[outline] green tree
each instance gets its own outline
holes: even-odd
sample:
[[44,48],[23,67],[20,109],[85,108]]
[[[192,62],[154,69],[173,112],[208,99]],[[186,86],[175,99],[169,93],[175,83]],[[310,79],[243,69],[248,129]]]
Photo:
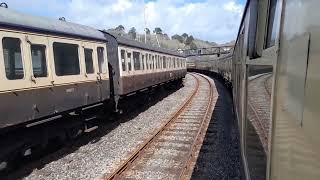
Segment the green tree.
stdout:
[[128,35],[129,33],[130,38],[135,39],[136,39],[136,31],[135,27],[133,27],[129,30]]
[[186,45],[190,45],[192,43],[194,39],[192,35],[188,37],[187,38],[185,42]]
[[145,30],[147,35],[148,34],[149,35],[150,34],[150,30],[151,29],[147,28]]
[[181,36],[186,39],[187,37],[188,39],[188,34],[187,33],[183,33]]
[[193,42],[191,42],[190,45],[190,49],[195,49],[193,50],[197,49],[197,45]]
[[154,33],[157,34],[162,34],[163,33],[161,28],[160,27],[156,27],[154,30]]
[[184,40],[183,37],[177,34],[174,35],[170,38],[173,39],[177,40],[181,43],[183,43]]
[[120,25],[116,27],[115,30],[120,31],[124,31],[125,29],[123,25]]

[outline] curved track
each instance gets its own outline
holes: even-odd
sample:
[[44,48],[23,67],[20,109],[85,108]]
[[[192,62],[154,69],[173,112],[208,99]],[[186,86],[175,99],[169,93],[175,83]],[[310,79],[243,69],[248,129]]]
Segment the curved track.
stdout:
[[248,115],[249,119],[253,125],[259,135],[260,139],[266,153],[268,150],[268,138],[270,119],[270,111],[271,87],[272,74],[266,74],[258,77],[254,79],[250,80],[248,87]]
[[202,143],[204,135],[208,126],[213,108],[214,93],[212,83],[206,77],[196,74],[191,74],[197,81],[196,88],[185,102],[160,129],[155,132],[152,137],[148,139],[145,143],[129,156],[127,160],[112,174],[106,174],[102,179],[178,179],[185,178],[187,174],[190,174],[191,161],[197,151],[197,145]]

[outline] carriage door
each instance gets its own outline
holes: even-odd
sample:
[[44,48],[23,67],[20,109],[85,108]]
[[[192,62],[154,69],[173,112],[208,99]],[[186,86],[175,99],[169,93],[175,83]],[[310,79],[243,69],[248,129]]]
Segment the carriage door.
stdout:
[[100,89],[101,79],[101,78],[98,72],[97,52],[95,50],[95,45],[94,43],[86,42],[82,42],[82,46],[80,51],[81,55],[80,57],[83,58],[81,62],[82,64],[83,70],[83,74],[85,81],[84,83],[78,84],[81,86],[80,91],[80,93],[83,98],[83,105],[88,105],[99,102],[101,100],[102,96]]
[[[0,46],[0,91],[7,91],[7,93],[1,93],[0,96],[1,102],[6,102],[5,106],[2,106],[0,109],[1,118],[0,127],[6,126],[15,123],[20,123],[32,117],[32,110],[29,103],[30,99],[30,95],[31,91],[26,89],[29,89],[31,84],[30,81],[30,73],[28,70],[30,66],[27,55],[28,51],[27,52],[25,37],[24,35],[12,32],[0,31],[0,37],[1,41]],[[28,102],[29,104],[25,103]]]
[[51,114],[54,112],[54,102],[52,98],[54,98],[54,94],[52,90],[52,76],[50,68],[49,54],[48,41],[47,37],[41,36],[27,35],[26,38],[28,53],[27,55],[30,60],[31,65],[29,69],[31,73],[29,78],[31,85],[31,87],[35,89],[32,91],[34,116],[33,118],[37,118]]
[[95,49],[95,56],[97,59],[97,69],[96,74],[99,79],[99,83],[101,98],[102,101],[110,98],[110,82],[108,66],[107,53],[106,45],[104,44],[98,44]]

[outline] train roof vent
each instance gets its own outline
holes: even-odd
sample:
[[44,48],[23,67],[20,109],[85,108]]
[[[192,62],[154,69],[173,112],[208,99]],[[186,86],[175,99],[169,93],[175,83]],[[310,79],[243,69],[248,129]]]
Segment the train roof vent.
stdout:
[[6,3],[2,2],[1,4],[0,2],[0,7],[4,8],[8,8],[8,5]]
[[60,17],[59,19],[60,21],[64,21],[65,22],[66,21],[65,17]]

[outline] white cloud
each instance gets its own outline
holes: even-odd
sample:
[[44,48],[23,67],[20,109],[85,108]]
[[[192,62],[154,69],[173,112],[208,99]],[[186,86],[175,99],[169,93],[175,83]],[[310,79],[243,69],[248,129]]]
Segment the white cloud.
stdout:
[[[93,0],[89,1],[83,0],[63,0],[63,3],[54,3],[54,7],[39,7],[38,9],[42,9],[40,14],[43,15],[43,9],[50,11],[49,9],[58,10],[56,17],[64,16],[69,21],[92,26],[101,29],[106,29],[115,27],[120,24],[124,25],[128,31],[131,27],[136,27],[137,31],[143,32],[144,26],[144,8],[146,11],[146,17],[147,27],[152,30],[156,27],[161,27],[165,33],[170,35],[186,33],[191,34],[200,39],[222,43],[235,39],[238,29],[243,9],[243,5],[237,4],[235,0],[203,0],[198,2],[194,2],[178,0],[155,0],[144,3],[144,0]],[[32,14],[37,14],[37,7],[37,3],[32,3],[35,10]],[[23,10],[17,2],[17,9]],[[48,12],[48,16],[52,16],[53,12]],[[33,1],[41,1],[39,0],[30,0]],[[19,2],[19,0],[11,0]]]

